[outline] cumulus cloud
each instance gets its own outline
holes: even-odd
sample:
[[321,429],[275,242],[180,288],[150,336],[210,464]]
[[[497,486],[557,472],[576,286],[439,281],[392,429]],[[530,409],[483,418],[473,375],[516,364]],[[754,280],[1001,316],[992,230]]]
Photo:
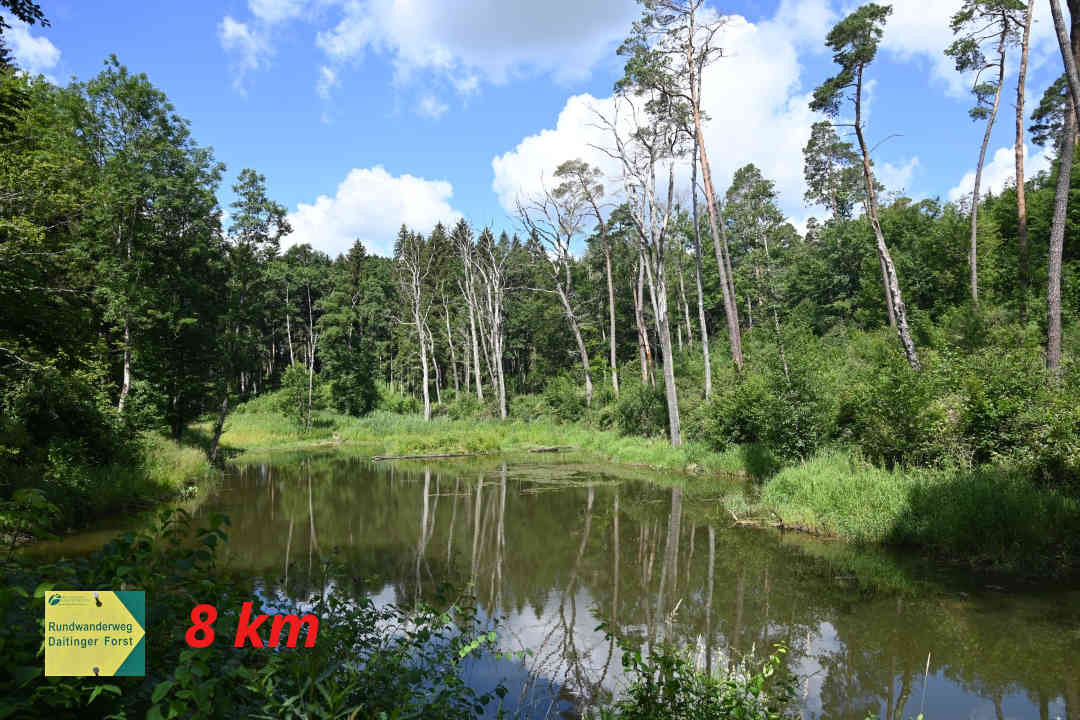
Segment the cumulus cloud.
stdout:
[[[3,16],[9,28],[4,35],[4,41],[7,45],[12,55],[15,65],[31,75],[45,74],[58,64],[61,53],[46,37],[32,35],[28,24],[4,11]],[[49,76],[50,81],[54,80]]]
[[[1014,149],[1011,145],[997,149],[990,160],[984,166],[980,186],[980,195],[990,192],[999,193],[1005,188],[1015,184],[1015,158]],[[1044,147],[1031,156],[1029,146],[1025,146],[1025,164],[1024,173],[1026,178],[1034,177],[1038,173],[1050,168],[1052,161],[1052,150]],[[947,196],[948,200],[954,202],[969,199],[974,187],[975,172],[973,168],[963,176],[959,183],[948,191]]]
[[[831,17],[827,4],[818,0],[793,0],[782,5],[776,20],[754,24],[739,16],[730,17],[721,38],[726,57],[712,64],[703,77],[704,109],[711,118],[704,130],[715,187],[722,194],[737,167],[752,161],[776,184],[785,213],[799,219],[807,214],[801,202],[805,187],[800,154],[816,116],[808,109],[809,97],[800,89],[798,47],[820,42]],[[529,196],[539,191],[543,177],[549,180],[555,167],[564,160],[577,157],[597,165],[608,174],[613,187],[619,171],[613,160],[591,145],[611,146],[609,135],[596,126],[596,110],[610,117],[615,99],[578,95],[569,98],[559,115],[555,127],[524,138],[515,148],[492,159],[493,187],[503,207],[511,212],[518,196]],[[688,168],[677,179],[682,197],[689,198]],[[792,16],[807,18],[805,25],[787,21]],[[726,151],[738,147],[738,153]]]
[[233,75],[233,86],[239,91],[243,91],[243,84],[246,74],[265,65],[273,51],[265,34],[252,29],[249,25],[239,22],[230,16],[225,16],[218,27],[218,37],[222,48],[234,56]]
[[545,2],[507,2],[503,0],[467,0],[451,3],[440,0],[346,0],[342,20],[333,28],[319,33],[317,43],[328,56],[340,62],[354,58],[369,50],[392,56],[399,80],[407,80],[415,71],[433,71],[466,88],[475,87],[480,77],[494,83],[503,83],[516,74],[527,72],[550,73],[560,80],[570,82],[584,79],[598,62],[609,57],[640,9],[634,0],[549,0]]
[[451,224],[463,216],[449,204],[454,190],[449,182],[420,178],[407,174],[394,177],[380,165],[369,169],[353,169],[339,185],[334,196],[321,195],[312,204],[300,203],[288,217],[294,231],[286,239],[286,246],[306,243],[333,256],[348,250],[356,239],[361,240],[369,251],[383,255],[392,254],[395,237],[402,223],[426,233],[437,223]]

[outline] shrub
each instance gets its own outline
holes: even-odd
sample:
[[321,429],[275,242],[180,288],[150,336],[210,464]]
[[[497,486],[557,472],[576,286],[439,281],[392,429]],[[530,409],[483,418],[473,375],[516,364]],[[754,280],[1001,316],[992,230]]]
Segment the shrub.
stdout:
[[564,374],[553,378],[545,387],[543,391],[543,399],[552,416],[562,422],[575,422],[582,418],[586,409],[583,385],[578,381]]
[[654,387],[648,384],[633,382],[620,389],[620,398],[615,411],[615,426],[621,434],[628,435],[632,434],[649,437],[665,435],[668,428],[668,418],[667,403],[664,391],[661,386]]
[[411,395],[406,395],[391,387],[380,385],[378,388],[378,397],[376,408],[382,410],[392,413],[399,414],[414,414],[420,412],[421,408],[420,401],[415,397]]

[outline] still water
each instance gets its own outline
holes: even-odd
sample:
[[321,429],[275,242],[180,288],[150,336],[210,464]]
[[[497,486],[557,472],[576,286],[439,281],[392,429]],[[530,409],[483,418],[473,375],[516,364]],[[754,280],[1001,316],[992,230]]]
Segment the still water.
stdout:
[[927,718],[1080,718],[1080,590],[1060,588],[1016,588],[900,555],[854,549],[793,534],[737,526],[706,491],[668,489],[572,459],[532,457],[482,465],[452,461],[429,465],[373,464],[365,460],[317,457],[284,464],[236,466],[198,513],[226,512],[232,520],[227,564],[257,574],[271,587],[299,591],[317,575],[321,557],[335,555],[357,588],[379,601],[403,605],[434,596],[442,584],[471,585],[485,615],[500,618],[502,650],[532,650],[520,664],[489,657],[470,669],[473,682],[490,685],[505,676],[514,697],[537,714],[580,707],[623,687],[619,648],[597,627],[606,622],[625,640],[646,647],[667,640],[691,647],[702,664],[716,668],[734,657],[786,643],[789,667],[799,676],[804,718],[864,719],[869,712],[890,720],[925,714]]

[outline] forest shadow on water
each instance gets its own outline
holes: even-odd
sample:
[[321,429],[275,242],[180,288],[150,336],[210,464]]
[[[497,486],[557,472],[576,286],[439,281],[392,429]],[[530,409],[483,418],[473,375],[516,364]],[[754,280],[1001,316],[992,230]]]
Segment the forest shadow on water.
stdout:
[[[871,712],[882,718],[941,717],[1080,718],[1080,590],[1055,587],[1004,588],[983,577],[936,565],[926,559],[750,528],[733,528],[726,512],[691,488],[667,488],[605,474],[602,468],[563,462],[529,463],[516,459],[503,463],[374,464],[364,460],[316,456],[279,465],[265,464],[232,467],[220,489],[201,506],[199,514],[226,513],[232,521],[225,565],[258,576],[267,592],[299,599],[317,588],[327,555],[341,570],[331,582],[381,603],[408,606],[417,601],[437,602],[449,587],[472,591],[484,618],[499,620],[499,650],[527,653],[517,660],[485,654],[466,667],[466,678],[483,689],[505,678],[510,706],[540,717],[552,710],[570,713],[611,697],[625,687],[619,643],[648,649],[669,641],[689,648],[701,667],[720,667],[746,653],[767,654],[777,642],[788,646],[787,669],[797,676],[804,716],[862,720]],[[599,628],[612,627],[618,641]]]

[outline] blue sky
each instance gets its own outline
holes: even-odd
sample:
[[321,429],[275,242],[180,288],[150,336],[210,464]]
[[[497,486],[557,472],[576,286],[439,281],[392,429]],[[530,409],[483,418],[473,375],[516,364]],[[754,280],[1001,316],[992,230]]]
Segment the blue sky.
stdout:
[[[475,224],[513,229],[513,198],[529,195],[560,161],[577,156],[605,165],[590,145],[601,141],[592,108],[606,112],[621,63],[614,50],[639,11],[633,0],[547,0],[544,4],[499,0],[230,0],[223,2],[148,3],[129,0],[40,0],[52,28],[16,26],[8,38],[22,66],[60,81],[93,76],[111,52],[132,70],[147,73],[191,122],[194,136],[229,167],[221,202],[231,201],[230,183],[242,167],[253,167],[266,175],[271,195],[291,209],[296,239],[336,254],[359,236],[372,251],[386,253],[401,221],[426,231],[435,221],[465,217]],[[829,27],[855,4],[826,0],[738,1],[717,7],[730,18],[722,38],[729,57],[715,64],[706,77],[705,104],[712,117],[706,134],[717,186],[724,188],[735,168],[752,161],[777,182],[784,209],[798,226],[823,210],[804,207],[801,151],[814,118],[806,107],[806,95],[834,69],[822,42]],[[880,178],[889,188],[917,197],[960,198],[965,174],[973,170],[983,127],[967,118],[970,95],[941,52],[951,39],[947,20],[961,0],[896,0],[870,95],[869,135],[873,142],[898,132],[874,152]],[[999,188],[1011,179],[1016,60],[1014,56],[990,150],[983,187]],[[1029,82],[1029,109],[1061,69],[1045,4],[1038,2]],[[1030,147],[1029,168],[1045,167],[1047,156]]]

